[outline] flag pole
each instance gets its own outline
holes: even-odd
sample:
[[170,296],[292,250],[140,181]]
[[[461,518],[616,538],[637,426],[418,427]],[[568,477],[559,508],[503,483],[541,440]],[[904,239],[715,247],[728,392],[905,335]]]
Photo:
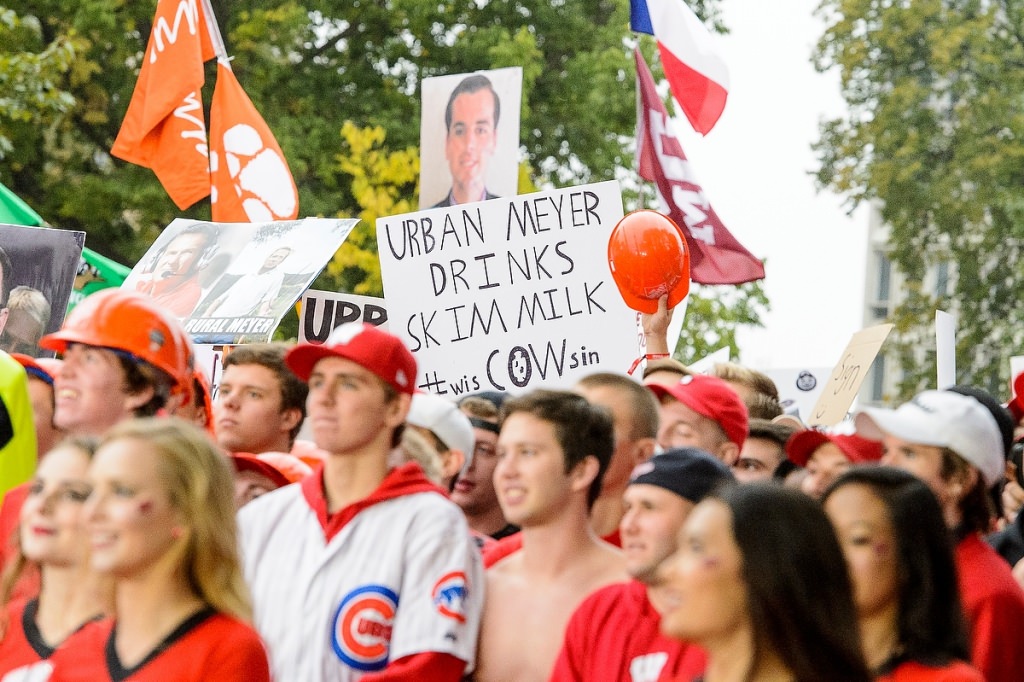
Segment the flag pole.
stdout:
[[226,51],[226,47],[214,12],[211,0],[201,0],[204,13],[206,17],[206,24],[211,42],[217,56],[218,61],[227,65],[229,64],[229,59]]

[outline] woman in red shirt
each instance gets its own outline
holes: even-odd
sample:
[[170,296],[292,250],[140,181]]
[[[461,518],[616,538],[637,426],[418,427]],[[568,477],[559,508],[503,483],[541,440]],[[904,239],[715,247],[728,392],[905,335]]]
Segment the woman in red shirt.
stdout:
[[[24,675],[35,669],[50,669],[49,660],[69,636],[90,621],[112,610],[112,581],[99,577],[89,569],[87,537],[82,526],[84,504],[91,491],[87,473],[96,443],[87,437],[63,441],[43,458],[27,490],[27,496],[20,510],[16,550],[2,583],[2,601],[4,608],[0,621],[0,679],[15,669]],[[38,571],[41,577],[38,596],[11,600],[12,591],[26,571]]]
[[824,493],[822,503],[835,528],[849,566],[860,625],[862,648],[868,663],[876,672],[878,680],[889,682],[985,682],[981,672],[969,665],[969,649],[950,534],[946,528],[941,508],[928,486],[911,474],[888,466],[855,468],[842,475]]
[[261,640],[248,623],[251,611],[248,591],[242,578],[237,547],[232,473],[227,459],[201,430],[177,418],[151,418],[123,421],[108,432],[101,443],[88,473],[93,489],[85,508],[86,528],[90,536],[92,568],[116,578],[116,618],[87,626],[68,641],[50,680],[131,680],[141,682],[173,679],[180,682],[205,680],[259,682],[269,681],[268,663]]

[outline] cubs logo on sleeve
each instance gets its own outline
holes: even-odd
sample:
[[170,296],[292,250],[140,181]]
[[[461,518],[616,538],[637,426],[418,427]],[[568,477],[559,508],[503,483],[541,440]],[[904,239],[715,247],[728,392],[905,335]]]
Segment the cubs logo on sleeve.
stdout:
[[372,584],[358,587],[344,596],[334,616],[331,635],[333,651],[345,664],[357,670],[369,672],[383,669],[388,661],[394,619],[399,599],[394,591],[384,586]]
[[467,579],[465,573],[461,571],[453,571],[443,576],[433,587],[432,594],[434,605],[441,614],[460,623],[465,623],[466,619],[463,605],[467,594]]

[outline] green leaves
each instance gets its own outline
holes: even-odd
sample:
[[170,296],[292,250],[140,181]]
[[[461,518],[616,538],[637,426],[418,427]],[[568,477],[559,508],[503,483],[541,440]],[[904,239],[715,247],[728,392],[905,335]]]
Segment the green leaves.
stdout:
[[[837,68],[849,110],[845,117],[824,123],[816,149],[820,163],[818,184],[846,195],[854,203],[878,198],[882,217],[891,228],[890,256],[908,281],[908,297],[892,314],[897,328],[892,338],[903,374],[899,399],[934,384],[934,312],[937,308],[956,313],[959,321],[957,351],[958,381],[980,385],[999,394],[1005,393],[1009,356],[1020,353],[1024,309],[1015,304],[1024,224],[1019,198],[1024,178],[1024,112],[1021,107],[1024,88],[1024,44],[1020,35],[1023,2],[980,3],[975,0],[916,0],[910,4],[875,0],[825,0],[820,11],[829,24],[815,54],[819,69]],[[942,263],[949,263],[952,285],[947,293],[936,291],[934,272]]]

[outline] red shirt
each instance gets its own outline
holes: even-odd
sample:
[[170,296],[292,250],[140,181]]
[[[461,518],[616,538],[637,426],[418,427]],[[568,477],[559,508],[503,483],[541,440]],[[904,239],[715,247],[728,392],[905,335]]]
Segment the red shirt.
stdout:
[[94,682],[130,680],[134,682],[198,682],[210,680],[221,682],[269,682],[270,678],[266,653],[258,634],[249,625],[229,616],[206,609],[189,618],[178,627],[139,664],[126,670],[118,660],[114,644],[114,620],[108,619],[92,623],[67,640],[62,649],[66,655],[54,660],[55,666],[50,682]]
[[1013,577],[1009,565],[976,534],[970,534],[956,545],[955,556],[963,604],[970,630],[972,664],[981,671],[988,682],[1018,682],[1024,678],[1024,593]]
[[938,667],[931,667],[915,661],[908,661],[901,664],[894,670],[887,674],[878,676],[874,682],[985,682],[984,676],[975,668],[962,661],[954,661],[944,666]]
[[[8,491],[0,505],[0,573],[6,570],[8,565],[14,558],[17,552],[17,534],[19,526],[21,509],[29,493],[30,483],[24,483]],[[27,564],[18,580],[15,584],[11,596],[11,600],[26,600],[38,595],[40,587],[40,579],[38,570],[34,564]]]
[[649,601],[646,586],[637,580],[605,586],[587,597],[573,614],[566,628],[563,645],[551,676],[551,682],[656,682],[660,680],[692,680],[700,676],[706,667],[706,655],[700,647],[664,636],[659,629],[661,616]]

